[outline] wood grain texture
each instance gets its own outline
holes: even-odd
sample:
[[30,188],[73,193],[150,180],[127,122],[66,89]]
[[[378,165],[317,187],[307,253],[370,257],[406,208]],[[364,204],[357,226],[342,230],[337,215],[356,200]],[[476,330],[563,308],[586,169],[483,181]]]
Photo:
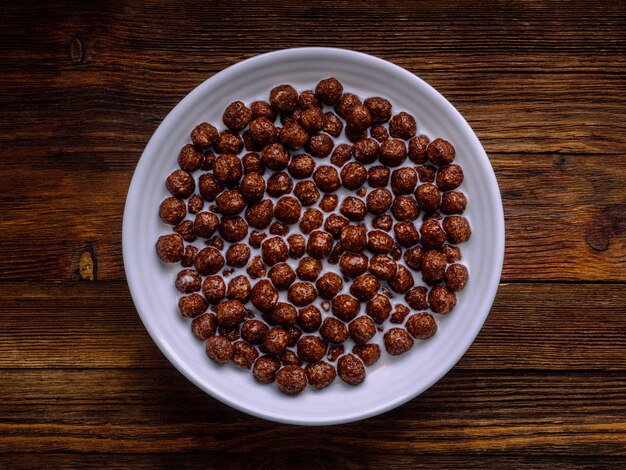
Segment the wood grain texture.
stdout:
[[[122,0],[85,2],[65,1],[39,4],[12,2],[0,10],[0,357],[0,468],[152,468],[156,467],[275,468],[625,468],[626,460],[626,98],[626,8],[623,1],[389,2],[318,1],[314,2],[190,1],[143,3]],[[197,389],[172,367],[148,336],[135,310],[125,282],[121,252],[121,221],[125,196],[135,166],[149,138],[168,111],[198,84],[227,66],[261,53],[300,45],[344,47],[383,57],[420,76],[446,96],[471,124],[492,161],[504,200],[507,236],[503,276],[495,304],[478,338],[453,370],[427,392],[399,408],[363,422],[326,428],[300,428],[261,421],[225,406]]]

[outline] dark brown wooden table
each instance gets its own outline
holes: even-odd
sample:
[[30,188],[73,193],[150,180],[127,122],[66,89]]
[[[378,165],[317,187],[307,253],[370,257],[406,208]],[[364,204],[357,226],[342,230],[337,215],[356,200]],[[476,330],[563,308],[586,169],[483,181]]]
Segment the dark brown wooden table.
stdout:
[[[444,467],[625,468],[626,455],[626,3],[606,1],[562,2],[322,2],[298,6],[293,2],[159,2],[151,5],[105,1],[101,2],[6,2],[0,11],[0,467],[147,466],[267,467]],[[145,144],[168,111],[194,87],[221,69],[259,53],[289,47],[314,45],[346,47],[383,57],[419,75],[443,93],[471,123],[489,155],[501,187],[507,223],[507,246],[502,282],[493,309],[479,337],[456,367],[431,389],[400,408],[363,422],[324,428],[300,428],[263,421],[228,408],[195,387],[171,366],[147,335],[131,301],[124,275],[121,248],[122,215],[128,184]]]

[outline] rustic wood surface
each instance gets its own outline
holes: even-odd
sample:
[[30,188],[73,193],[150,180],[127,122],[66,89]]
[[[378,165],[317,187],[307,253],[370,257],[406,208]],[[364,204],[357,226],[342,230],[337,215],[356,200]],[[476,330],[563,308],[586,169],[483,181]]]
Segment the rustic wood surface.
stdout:
[[[626,467],[626,3],[622,1],[549,2],[333,2],[161,2],[146,5],[129,2],[11,2],[0,9],[0,358],[0,468],[98,467],[319,467],[616,468]],[[392,411],[359,423],[323,428],[301,428],[262,421],[228,408],[197,389],[172,367],[149,338],[136,313],[125,282],[121,252],[122,211],[131,175],[145,144],[168,111],[195,86],[218,71],[251,56],[276,49],[315,45],[346,47],[386,58],[420,76],[442,92],[468,120],[491,158],[503,196],[507,229],[505,264],[500,289],[489,318],[474,344],[454,369],[423,395]]]

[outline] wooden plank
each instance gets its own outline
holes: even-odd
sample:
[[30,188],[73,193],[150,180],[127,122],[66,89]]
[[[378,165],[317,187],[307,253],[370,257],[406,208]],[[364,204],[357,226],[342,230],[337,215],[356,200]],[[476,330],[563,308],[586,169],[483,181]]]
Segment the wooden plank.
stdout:
[[[566,284],[511,284],[501,285],[493,308],[479,336],[455,368],[465,370],[507,370],[511,369],[576,370],[626,370],[626,312],[623,300],[626,290],[626,285]],[[134,308],[126,286],[123,282],[0,284],[0,298],[4,299],[0,309],[3,327],[0,331],[0,368],[109,368],[124,367],[147,368],[156,367],[171,368],[148,336]]]
[[[626,192],[622,189],[626,176],[626,155],[599,156],[495,154],[491,156],[504,201],[507,236],[503,282],[526,280],[574,281],[626,281]],[[35,157],[42,166],[21,167],[15,163],[0,167],[0,178],[4,183],[0,191],[4,220],[0,228],[0,274],[0,280],[79,280],[79,261],[84,253],[92,253],[96,264],[95,278],[102,280],[124,280],[121,244],[121,224],[126,192],[132,175],[129,170],[108,168],[108,163],[98,159],[102,154],[46,158],[39,154]],[[94,171],[85,168],[85,160],[94,162]]]
[[[466,453],[476,455],[518,451],[535,457],[566,452],[570,455],[626,456],[626,420],[622,412],[626,404],[626,382],[622,373],[577,372],[559,373],[525,372],[518,373],[454,371],[425,393],[402,407],[362,422],[323,428],[304,428],[272,423],[248,416],[216,401],[191,385],[172,370],[5,370],[0,372],[4,386],[0,391],[1,435],[0,452],[92,452],[133,453],[189,452],[232,453],[242,449],[253,455],[265,455],[275,449],[294,458],[302,453],[332,453],[348,459],[350,455],[390,453],[407,457],[422,454]],[[325,439],[318,438],[321,431]]]

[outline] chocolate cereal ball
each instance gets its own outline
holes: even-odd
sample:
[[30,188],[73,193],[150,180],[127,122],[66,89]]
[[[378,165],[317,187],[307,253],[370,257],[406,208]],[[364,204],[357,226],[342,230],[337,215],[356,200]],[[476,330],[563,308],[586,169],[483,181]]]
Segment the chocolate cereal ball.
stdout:
[[181,150],[178,157],[178,163],[181,169],[186,172],[193,172],[197,170],[201,167],[204,160],[204,157],[201,151],[200,151],[190,144],[186,144]]
[[354,280],[349,290],[352,295],[361,301],[367,301],[374,297],[380,288],[380,283],[376,277],[370,274],[364,274]]
[[362,103],[359,97],[351,93],[345,93],[341,98],[337,104],[336,108],[335,108],[338,114],[345,119],[346,119],[350,111],[357,105],[361,105]]
[[244,275],[239,275],[230,280],[227,290],[226,295],[229,299],[233,299],[245,303],[250,299],[251,291],[251,286],[248,277]]
[[311,136],[308,141],[306,145],[306,149],[308,153],[314,157],[319,158],[324,158],[328,156],[332,151],[334,146],[334,142],[332,138],[328,135],[323,133],[319,133]]
[[[340,294],[333,299],[331,303],[331,311],[336,317],[346,322],[348,322],[355,318],[359,311],[360,305],[358,300],[350,295],[346,294]],[[362,287],[367,290],[373,286],[366,286]],[[358,293],[362,293],[360,289]]]
[[303,361],[313,363],[321,361],[326,353],[327,347],[327,343],[319,337],[315,336],[302,336],[297,343],[297,356]]
[[268,102],[262,101],[254,101],[250,106],[251,111],[252,115],[252,119],[256,119],[262,117],[269,119],[272,122],[274,122],[276,118],[276,112],[272,108]]
[[304,180],[306,181],[301,181],[296,184],[294,190],[294,194],[300,201],[303,206],[308,206],[312,205],[316,203],[320,197],[320,194],[314,182],[310,180]]
[[270,92],[270,103],[273,109],[282,113],[288,113],[293,111],[296,107],[298,96],[297,91],[290,85],[284,84],[273,88]]
[[452,164],[442,168],[441,167],[437,173],[436,180],[437,185],[441,191],[450,191],[455,189],[459,187],[463,181],[464,177],[462,169],[459,165]]
[[415,137],[414,137],[409,141],[408,148],[409,159],[415,163],[424,163],[426,159],[426,155],[428,144],[430,143],[430,139],[424,135],[420,135]]
[[363,363],[354,354],[347,354],[339,358],[337,369],[339,377],[345,382],[354,386],[358,385],[364,381],[366,377],[366,372]]
[[217,196],[222,190],[222,186],[213,175],[214,174],[207,173],[200,175],[198,183],[199,187],[199,191],[203,199],[207,201],[207,202],[211,202],[215,200]]
[[211,237],[219,225],[219,218],[214,214],[207,212],[201,212],[196,215],[194,222],[194,232],[197,236],[205,238]]
[[195,127],[191,133],[191,139],[194,145],[202,149],[207,149],[216,142],[219,136],[217,129],[212,125],[208,123],[204,122]]
[[174,263],[179,261],[183,258],[185,251],[184,242],[181,236],[177,234],[161,235],[156,243],[156,252],[161,261],[167,263]]
[[467,205],[467,201],[466,196],[461,192],[451,191],[443,194],[441,202],[441,212],[447,215],[458,214],[462,214],[465,210]]
[[275,142],[278,136],[278,131],[272,121],[264,117],[260,117],[253,120],[250,124],[250,135],[253,141],[260,146],[264,147]]
[[349,126],[345,128],[345,133],[346,137],[350,142],[355,143],[360,140],[367,138],[367,129],[360,130],[356,129],[354,129]]
[[316,307],[311,305],[299,310],[298,313],[298,322],[300,326],[304,332],[311,333],[316,331],[320,328],[322,321],[322,316],[320,310]]
[[279,294],[270,281],[266,279],[262,279],[253,286],[251,293],[251,302],[261,313],[268,313],[272,311],[278,302]]
[[435,171],[436,171],[434,167],[429,165],[422,165],[415,167],[420,181],[426,183],[433,183],[435,180]]
[[372,124],[372,119],[371,115],[369,111],[364,105],[360,104],[355,104],[348,112],[346,117],[347,125],[351,128],[357,130],[363,130],[369,128]]
[[417,229],[413,223],[409,222],[400,222],[394,225],[394,230],[395,238],[400,245],[404,247],[411,247],[415,245],[419,242],[419,233]]
[[365,248],[367,239],[367,229],[363,226],[348,225],[341,230],[340,240],[342,245],[346,250],[354,252],[363,252]]
[[393,243],[393,239],[386,233],[380,230],[371,230],[367,235],[367,247],[372,253],[377,254],[387,254],[390,250]]
[[204,205],[204,201],[200,196],[196,195],[195,195],[188,200],[188,212],[191,214],[195,214],[199,213],[202,209]]
[[296,259],[301,257],[305,254],[306,250],[306,239],[301,235],[295,234],[291,235],[287,238],[287,242],[289,246],[289,256]]
[[212,276],[207,276],[202,284],[202,288],[203,294],[208,303],[213,304],[217,304],[222,301],[225,295],[226,291],[226,286],[224,280],[222,276],[216,275],[210,275]]
[[224,215],[235,215],[242,211],[246,202],[243,196],[239,190],[226,190],[219,194],[216,199],[217,211]]
[[392,205],[391,210],[395,218],[400,221],[411,221],[416,219],[419,215],[419,208],[415,199],[411,196],[397,196],[394,200]]
[[255,362],[252,371],[253,376],[256,381],[263,384],[268,384],[273,382],[276,374],[281,366],[280,361],[276,358],[270,355],[266,355],[258,358]]
[[383,324],[389,316],[392,308],[389,298],[383,294],[377,294],[371,299],[367,302],[366,307],[366,314],[372,318],[376,324]]
[[280,359],[283,365],[288,366],[288,365],[292,365],[301,366],[302,364],[302,360],[298,357],[296,353],[291,350],[287,350],[281,355]]
[[267,194],[272,197],[279,197],[283,195],[287,194],[291,192],[293,188],[293,182],[289,175],[285,172],[278,172],[269,177],[267,183]]
[[288,165],[288,171],[290,175],[294,178],[298,179],[302,179],[310,177],[315,169],[315,163],[313,159],[310,155],[304,154],[299,154],[292,157]]
[[441,198],[441,194],[438,188],[434,185],[430,183],[426,183],[418,186],[415,192],[415,195],[420,209],[427,213],[432,213],[440,209]]
[[349,277],[354,278],[359,276],[364,273],[367,269],[368,265],[368,258],[366,255],[359,253],[346,253],[341,256],[339,263],[340,265],[340,270],[343,275]]
[[196,236],[193,230],[193,222],[190,220],[185,220],[178,225],[173,228],[174,232],[179,234],[185,241],[192,242],[196,240]]
[[460,264],[451,264],[447,269],[445,273],[445,279],[446,285],[450,291],[455,292],[463,289],[467,283],[468,277],[468,272],[466,267]]
[[265,335],[263,343],[263,350],[268,352],[269,354],[280,355],[285,351],[288,345],[289,341],[289,335],[285,329],[277,327],[269,330]]
[[302,307],[307,305],[314,301],[317,295],[314,285],[308,282],[299,281],[294,283],[289,287],[288,292],[288,298],[290,302],[299,307]]
[[448,263],[456,263],[462,259],[462,255],[460,250],[458,247],[446,244],[441,248],[441,253],[444,254]]
[[301,92],[298,98],[297,105],[298,108],[303,111],[313,107],[320,108],[320,102],[318,98],[317,98],[312,90],[306,90]]
[[274,211],[274,205],[271,200],[265,199],[247,208],[245,214],[245,219],[251,227],[259,229],[264,229],[268,227],[273,219]]
[[412,168],[401,168],[393,171],[391,178],[391,184],[393,192],[397,195],[402,195],[411,194],[414,190],[417,183],[417,175],[416,171]]
[[390,177],[390,171],[388,167],[380,165],[376,166],[372,166],[368,171],[368,184],[372,187],[385,187],[388,185]]
[[281,143],[273,143],[263,148],[261,159],[266,168],[276,171],[281,171],[288,167],[289,159],[289,153]]
[[166,178],[166,187],[171,194],[176,198],[186,199],[193,194],[195,187],[195,182],[192,176],[184,170],[175,170]]
[[331,106],[338,102],[343,92],[343,87],[339,81],[335,77],[331,77],[320,81],[317,85],[315,89],[315,97],[319,100],[326,105]]
[[269,270],[268,275],[274,286],[278,290],[286,290],[296,279],[296,274],[293,270],[286,262],[281,262],[276,264]]
[[235,243],[229,247],[226,253],[226,262],[228,266],[239,267],[243,267],[247,264],[250,257],[251,252],[249,246],[245,244],[241,243]]
[[359,198],[350,196],[345,198],[340,207],[340,211],[342,215],[343,215],[351,221],[362,221],[365,217],[367,210],[366,204]]
[[297,150],[303,147],[307,143],[309,136],[305,130],[301,126],[294,122],[286,124],[279,132],[278,139],[288,150]]
[[400,113],[392,117],[389,124],[389,128],[391,136],[396,138],[403,139],[407,140],[415,136],[417,127],[415,119],[409,114],[405,112],[400,112]]
[[218,182],[225,185],[233,185],[239,182],[243,174],[243,168],[241,160],[233,154],[224,154],[217,157],[214,168],[214,175]]
[[244,144],[244,148],[248,151],[251,152],[255,152],[261,150],[262,146],[260,146],[257,142],[256,143],[252,137],[250,130],[246,130],[242,135],[242,139]]
[[319,260],[308,257],[303,257],[300,261],[296,270],[296,273],[299,279],[312,282],[316,280],[319,276],[322,268],[322,264]]
[[404,141],[395,139],[388,139],[383,142],[380,147],[380,155],[379,159],[381,163],[390,167],[396,167],[402,164],[406,159],[407,153]]
[[246,154],[242,159],[242,163],[244,171],[244,174],[255,173],[262,175],[265,170],[265,168],[260,156],[256,153],[252,152]]
[[244,103],[240,101],[234,101],[225,110],[222,117],[223,124],[232,131],[239,131],[244,129],[250,122],[252,115],[252,113],[250,109],[246,107]]
[[272,311],[269,316],[270,323],[275,325],[278,324],[286,328],[290,327],[295,325],[298,315],[297,311],[294,306],[288,303],[282,302],[278,302]]
[[325,272],[316,282],[316,286],[319,296],[324,299],[329,300],[335,297],[341,290],[343,286],[343,282],[340,277],[336,273],[332,272]]
[[402,256],[402,250],[400,246],[396,243],[394,243],[391,248],[389,254],[394,260],[398,261]]
[[191,326],[192,332],[196,338],[202,341],[206,341],[209,338],[215,335],[217,328],[217,322],[216,315],[212,313],[206,313],[201,315],[193,320]]
[[363,345],[357,345],[353,347],[352,352],[361,359],[362,362],[367,366],[371,366],[379,360],[381,352],[379,345],[375,344],[367,344]]
[[263,241],[261,246],[263,262],[269,266],[272,266],[280,262],[286,261],[288,256],[288,247],[282,237],[272,237]]
[[184,250],[184,254],[181,260],[181,265],[185,267],[192,267],[196,256],[198,252],[198,248],[192,245],[187,245]]
[[444,218],[442,225],[447,237],[448,241],[454,244],[458,244],[469,240],[471,234],[471,230],[468,222],[465,218],[458,216],[452,216]]
[[455,149],[451,143],[443,139],[437,138],[428,145],[427,152],[428,159],[434,164],[438,166],[443,166],[452,163],[455,157]]
[[361,345],[365,344],[375,335],[376,331],[376,327],[374,323],[370,317],[366,316],[361,316],[351,321],[348,327],[350,336],[356,344]]
[[229,340],[222,336],[211,336],[206,343],[206,353],[209,358],[218,364],[224,364],[228,362],[232,359],[234,352],[233,346]]
[[373,97],[365,100],[364,105],[370,113],[373,124],[382,124],[388,121],[391,117],[391,113],[392,107],[391,103],[387,100],[383,98],[379,97]]
[[428,300],[432,311],[439,314],[448,314],[456,305],[456,295],[444,286],[439,285],[432,288],[428,296]]
[[196,256],[194,264],[195,269],[202,275],[212,275],[217,273],[224,266],[225,260],[218,250],[212,247],[208,247],[201,250]]
[[217,141],[214,147],[217,153],[224,154],[231,154],[235,155],[240,154],[244,147],[243,139],[236,133],[228,131],[221,132]]
[[403,354],[410,350],[414,346],[414,341],[404,328],[392,328],[383,335],[385,348],[388,354],[395,356]]
[[233,243],[243,240],[248,235],[248,226],[244,219],[238,216],[231,217],[223,217],[220,223],[219,230],[220,235],[225,241]]
[[437,283],[444,279],[447,261],[445,256],[441,253],[437,251],[432,250],[426,252],[423,257],[422,270],[423,279],[427,284],[432,285]]
[[180,298],[178,302],[178,306],[180,314],[185,317],[190,318],[194,318],[201,314],[205,312],[208,306],[206,301],[199,293],[193,293],[189,295]]
[[367,203],[367,211],[375,215],[379,215],[384,213],[391,207],[393,199],[391,192],[385,188],[381,187],[375,189],[368,194],[366,199]]
[[340,215],[334,214],[330,214],[326,219],[324,225],[324,229],[332,235],[336,239],[340,237],[342,230],[350,225],[350,222],[344,217]]
[[274,209],[274,216],[278,220],[286,224],[295,224],[300,218],[301,210],[301,206],[298,200],[291,196],[284,196],[278,200]]
[[235,327],[245,320],[247,312],[243,304],[236,300],[229,299],[220,303],[217,307],[217,321],[220,326],[229,327]]
[[322,259],[326,257],[330,252],[332,248],[333,242],[332,236],[328,233],[318,230],[314,230],[310,235],[307,244],[307,252],[310,257],[317,259]]
[[405,296],[405,300],[408,305],[415,310],[424,310],[428,308],[427,297],[428,289],[422,286],[418,286],[410,289],[406,292]]
[[177,225],[186,217],[186,206],[183,200],[173,197],[169,197],[161,202],[159,209],[159,218],[165,223],[171,225]]
[[381,125],[376,125],[371,128],[370,133],[371,137],[381,143],[389,139],[390,137],[387,128]]
[[287,365],[278,371],[275,376],[275,381],[280,391],[285,394],[291,396],[299,395],[306,387],[307,381],[305,372],[299,365]]
[[309,382],[315,389],[320,390],[330,385],[335,379],[337,374],[335,368],[329,363],[321,361],[313,364],[308,364],[305,369],[305,373]]
[[327,317],[323,322],[320,328],[320,333],[323,339],[329,343],[340,344],[346,341],[348,337],[348,330],[343,322],[331,317]]
[[[364,166],[356,162],[350,162],[345,165],[340,172],[342,184],[346,189],[353,191],[359,189],[365,182],[367,178],[367,171]],[[193,187],[190,191],[193,192]]]
[[307,132],[311,134],[314,134],[322,130],[324,123],[324,114],[321,108],[317,106],[311,106],[303,111],[300,116],[299,121],[300,126]]
[[347,163],[353,156],[353,151],[351,146],[347,144],[338,144],[333,151],[332,155],[330,160],[332,164],[340,167]]
[[374,162],[378,157],[380,149],[379,145],[374,139],[370,138],[363,138],[353,143],[353,154],[356,161],[363,164],[369,164]]
[[324,113],[324,119],[323,123],[322,130],[328,134],[334,137],[339,137],[343,128],[343,124],[338,116],[331,112]]
[[266,186],[265,180],[259,173],[249,173],[244,176],[239,188],[240,193],[247,202],[254,203],[261,201],[265,192]]
[[406,323],[406,328],[410,335],[417,339],[421,339],[423,340],[431,338],[437,332],[437,325],[432,315],[425,313],[420,313],[410,316]]
[[425,249],[440,249],[446,239],[446,233],[435,219],[428,219],[423,222],[420,228],[421,241],[422,245]]
[[321,209],[325,212],[331,212],[335,210],[338,204],[338,196],[334,194],[325,194],[322,198],[319,204],[320,209]]
[[260,256],[256,256],[252,258],[246,271],[248,275],[251,279],[256,279],[266,275],[267,269],[262,260]]
[[377,278],[381,280],[390,280],[394,278],[397,272],[397,265],[395,261],[391,258],[387,256],[383,255],[375,255],[370,259],[369,268],[369,272]]
[[316,168],[313,174],[313,180],[320,190],[327,193],[336,191],[340,186],[340,180],[339,175],[334,167],[330,166],[323,165]]
[[210,151],[206,151],[203,159],[201,162],[201,166],[199,167],[206,171],[211,171],[213,170],[216,159],[216,157],[214,153]]
[[407,268],[402,265],[398,265],[398,268],[395,276],[390,280],[389,285],[392,290],[400,294],[405,294],[410,288],[414,286],[414,279],[411,273]]

